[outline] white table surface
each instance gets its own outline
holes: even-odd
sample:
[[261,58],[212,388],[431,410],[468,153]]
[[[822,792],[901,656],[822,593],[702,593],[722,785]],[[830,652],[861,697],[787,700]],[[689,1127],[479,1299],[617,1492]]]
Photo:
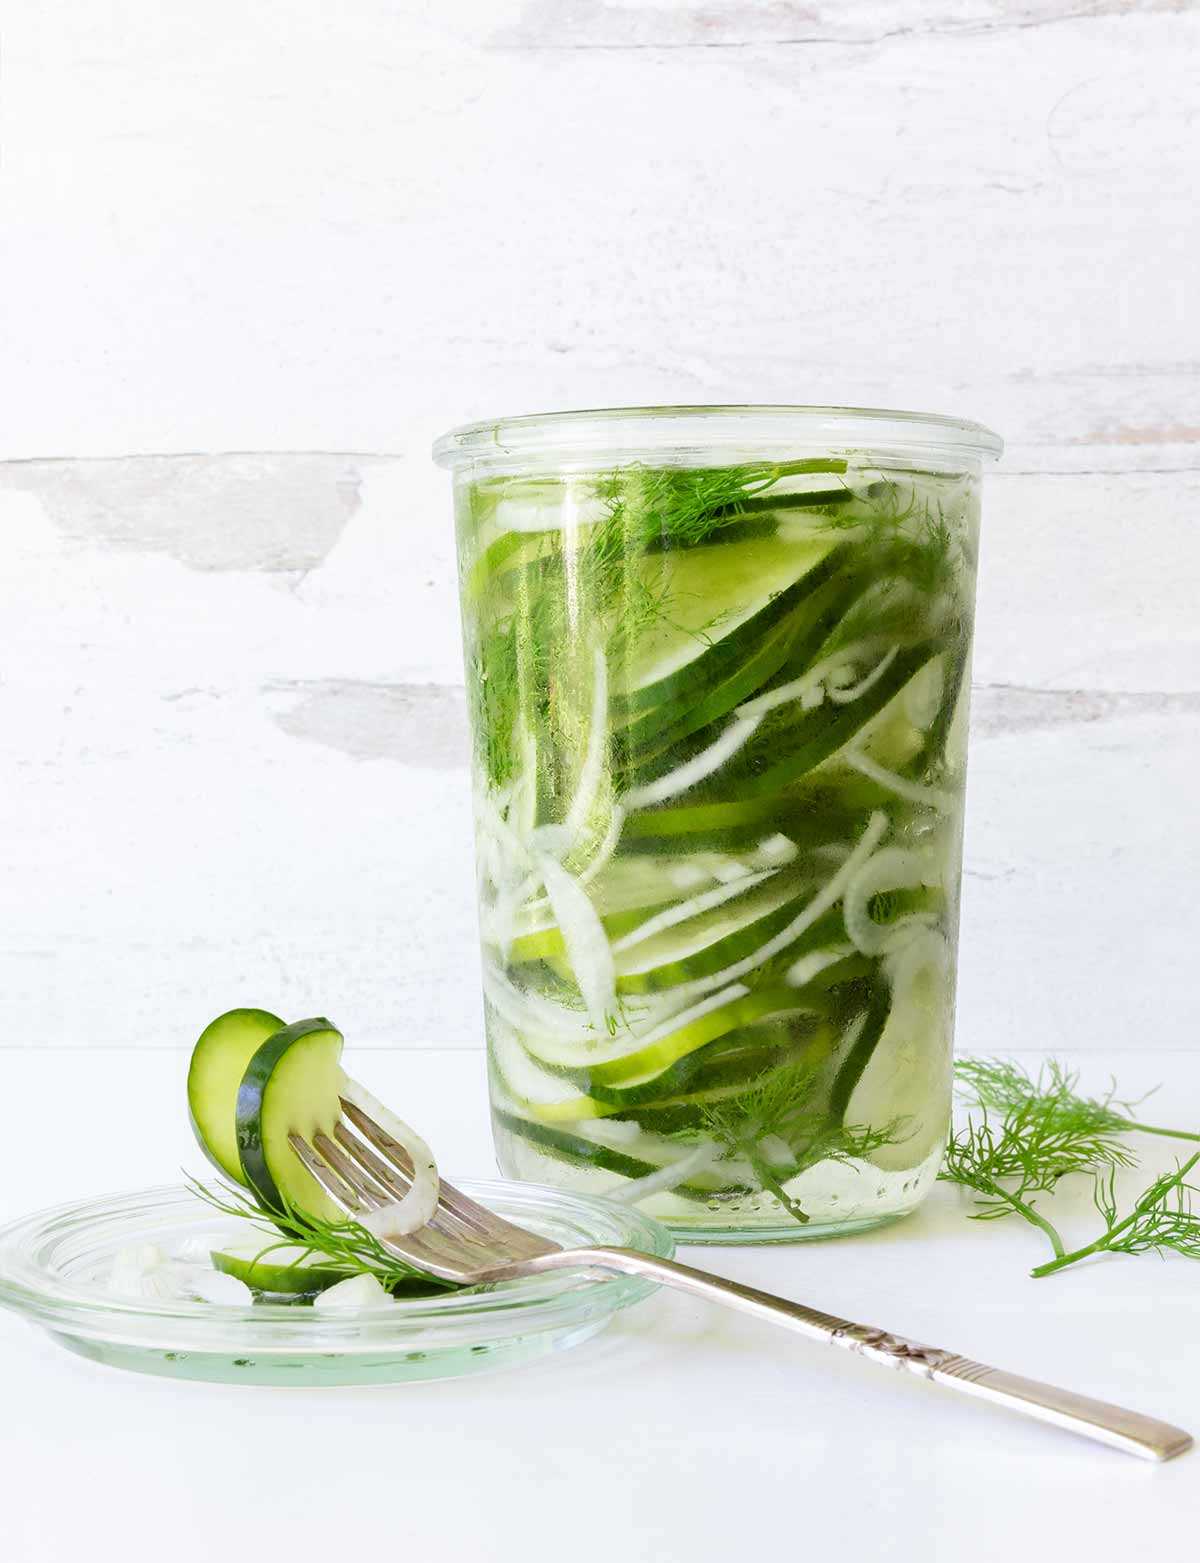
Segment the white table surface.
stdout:
[[[173,1382],[100,1368],[67,1354],[18,1318],[0,1313],[0,1482],[10,1563],[75,1563],[104,1538],[105,1556],[186,1563],[231,1556],[450,1558],[463,1563],[852,1556],[868,1559],[1113,1558],[1185,1541],[1193,1532],[1200,1455],[1153,1467],[689,1299],[663,1293],[622,1315],[594,1341],[523,1370],[440,1383],[360,1389],[246,1388]],[[1042,1256],[1038,1235],[1013,1224],[970,1224],[954,1191],[942,1186],[910,1221],[858,1240],[778,1249],[688,1250],[689,1259],[843,1314],[1150,1411],[1200,1431],[1199,1268],[1184,1259],[1110,1259],[1037,1283],[1024,1272]],[[181,1113],[184,1053],[0,1051],[0,1098],[10,1104],[0,1219],[78,1194],[171,1180],[180,1164],[198,1166]],[[486,1176],[491,1170],[481,1059],[474,1051],[360,1051],[351,1067],[426,1129],[448,1171]],[[1112,1072],[1130,1092],[1162,1082],[1155,1119],[1200,1125],[1200,1058],[1148,1052],[1081,1055],[1086,1081],[1101,1088]],[[1145,1140],[1147,1166],[1169,1163],[1172,1147]],[[1082,1199],[1067,1220],[1081,1238],[1092,1224]]]

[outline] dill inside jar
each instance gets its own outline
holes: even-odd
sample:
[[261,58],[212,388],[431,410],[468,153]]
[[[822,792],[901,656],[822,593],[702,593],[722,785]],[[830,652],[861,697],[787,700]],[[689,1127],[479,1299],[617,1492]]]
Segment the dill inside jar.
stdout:
[[454,468],[465,655],[472,738],[485,1003],[494,1130],[506,1175],[629,1199],[698,1241],[802,1238],[869,1226],[911,1210],[935,1179],[949,1116],[957,913],[980,464],[1000,443],[976,426],[895,414],[746,408],[571,414],[482,426],[445,437],[436,454]]

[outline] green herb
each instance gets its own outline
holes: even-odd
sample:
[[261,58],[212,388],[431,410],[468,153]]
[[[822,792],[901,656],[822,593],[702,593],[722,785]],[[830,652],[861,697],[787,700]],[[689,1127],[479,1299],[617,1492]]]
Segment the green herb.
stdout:
[[[971,1219],[992,1220],[1015,1214],[1042,1231],[1053,1249],[1053,1258],[1032,1270],[1034,1277],[1046,1276],[1099,1252],[1135,1253],[1170,1250],[1200,1259],[1200,1220],[1190,1211],[1192,1188],[1185,1178],[1200,1159],[1200,1150],[1179,1168],[1154,1180],[1125,1217],[1120,1215],[1115,1190],[1116,1171],[1137,1166],[1138,1158],[1120,1137],[1134,1131],[1191,1140],[1200,1139],[1196,1133],[1141,1124],[1132,1114],[1134,1103],[1117,1098],[1115,1084],[1104,1097],[1088,1097],[1078,1090],[1078,1073],[1051,1059],[1033,1076],[1010,1060],[958,1060],[956,1073],[974,1110],[962,1128],[950,1134],[940,1178],[974,1192],[977,1207]],[[1086,1245],[1069,1250],[1056,1226],[1037,1201],[1055,1192],[1062,1178],[1080,1175],[1092,1178],[1094,1204],[1106,1223],[1101,1235]]]
[[1105,1097],[1085,1097],[1077,1091],[1079,1075],[1055,1059],[1044,1062],[1034,1077],[1012,1060],[992,1059],[958,1059],[955,1068],[956,1078],[977,1106],[1007,1113],[1033,1102],[1048,1104],[1062,1121],[1115,1132],[1131,1131],[1200,1142],[1200,1133],[1149,1125],[1134,1117],[1134,1110],[1146,1097],[1133,1102],[1116,1098],[1115,1083]]
[[[783,1183],[822,1161],[849,1162],[865,1158],[874,1150],[897,1139],[899,1124],[890,1124],[879,1130],[866,1126],[848,1126],[813,1112],[809,1103],[818,1066],[804,1060],[773,1072],[767,1079],[703,1111],[700,1118],[706,1131],[733,1154],[744,1158],[762,1184],[799,1224],[807,1224],[809,1217],[795,1197],[787,1193]],[[775,1138],[787,1147],[790,1161],[780,1170],[764,1144]]]
[[1187,1176],[1200,1160],[1200,1150],[1173,1171],[1160,1176],[1136,1202],[1127,1217],[1119,1217],[1114,1175],[1097,1180],[1093,1199],[1106,1224],[1105,1232],[1093,1242],[1034,1268],[1032,1275],[1042,1277],[1099,1252],[1135,1254],[1170,1250],[1191,1258],[1200,1258],[1200,1217],[1191,1209],[1191,1196],[1200,1190],[1185,1181]]
[[188,1177],[192,1191],[223,1215],[247,1221],[254,1229],[270,1239],[257,1257],[262,1257],[276,1247],[299,1245],[308,1254],[319,1254],[346,1268],[348,1274],[371,1273],[390,1294],[410,1289],[418,1281],[423,1289],[454,1289],[451,1283],[440,1281],[405,1263],[385,1248],[373,1234],[353,1221],[329,1222],[296,1210],[285,1199],[283,1212],[268,1210],[248,1191],[222,1183],[214,1187]]

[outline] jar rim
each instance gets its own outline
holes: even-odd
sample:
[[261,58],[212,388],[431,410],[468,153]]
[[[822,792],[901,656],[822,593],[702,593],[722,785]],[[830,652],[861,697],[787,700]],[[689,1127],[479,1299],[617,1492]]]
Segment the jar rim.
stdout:
[[913,456],[948,456],[975,462],[998,459],[1004,447],[1001,437],[980,423],[939,414],[876,408],[771,404],[618,407],[530,414],[474,422],[451,429],[433,444],[433,460],[452,470],[468,463],[494,468],[576,464],[607,457],[630,461],[663,458],[689,465],[722,464],[719,452],[775,454],[813,447]]

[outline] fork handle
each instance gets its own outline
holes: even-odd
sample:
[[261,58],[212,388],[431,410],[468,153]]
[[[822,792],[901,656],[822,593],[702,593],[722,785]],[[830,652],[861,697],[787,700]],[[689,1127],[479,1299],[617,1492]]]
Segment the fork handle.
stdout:
[[947,1350],[928,1346],[887,1331],[847,1320],[680,1263],[621,1248],[597,1247],[548,1253],[509,1269],[508,1274],[590,1266],[644,1277],[689,1294],[720,1303],[812,1338],[850,1351],[882,1365],[903,1370],[974,1397],[996,1403],[1141,1458],[1164,1461],[1189,1450],[1194,1440],[1187,1431],[1139,1413],[991,1367]]

